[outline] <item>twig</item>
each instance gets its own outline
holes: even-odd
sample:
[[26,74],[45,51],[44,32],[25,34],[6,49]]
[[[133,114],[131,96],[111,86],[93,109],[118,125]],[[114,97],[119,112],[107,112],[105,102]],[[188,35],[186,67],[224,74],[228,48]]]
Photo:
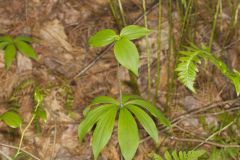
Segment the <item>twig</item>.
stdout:
[[55,121],[54,130],[53,143],[52,149],[51,158],[50,160],[54,159],[53,156],[54,158],[55,150],[56,141],[57,133],[57,128],[56,123]]
[[215,142],[202,140],[200,139],[195,139],[185,138],[171,137],[170,139],[178,141],[187,142],[193,142],[200,143],[198,142],[205,144],[203,143],[216,146],[222,148],[240,148],[240,145],[230,144],[220,144]]
[[0,154],[8,160],[12,160],[12,158],[10,157],[2,151],[0,149]]
[[[23,149],[20,149],[20,151],[21,151],[28,155],[37,160],[40,160],[40,158],[39,158],[27,151]],[[18,147],[14,146],[1,143],[0,142],[0,146],[9,147],[7,148],[16,149],[17,151]]]
[[202,142],[198,145],[196,147],[195,146],[193,150],[195,150],[205,143],[206,142],[212,138],[216,135],[227,129],[229,127],[234,123],[236,119],[235,119],[232,121],[224,127],[219,130],[215,132]]
[[[211,109],[221,106],[229,104],[227,105],[231,105],[230,106],[238,102],[240,102],[240,98],[238,98],[236,99],[226,101],[216,102],[208,105],[202,108],[195,110],[184,113],[181,115],[175,118],[171,121],[171,125],[172,127],[177,125],[180,122],[185,119],[197,114],[208,110]],[[169,129],[170,128],[164,127],[166,126],[161,126],[159,129],[160,132],[163,132]],[[150,139],[149,135],[148,137],[144,138],[140,143],[142,143]]]

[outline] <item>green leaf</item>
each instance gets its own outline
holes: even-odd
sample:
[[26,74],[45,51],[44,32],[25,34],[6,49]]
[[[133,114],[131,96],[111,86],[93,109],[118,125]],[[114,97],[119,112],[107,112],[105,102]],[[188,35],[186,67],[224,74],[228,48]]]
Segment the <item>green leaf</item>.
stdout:
[[20,127],[21,123],[22,125],[22,120],[20,116],[16,113],[14,112],[10,112],[10,111],[8,112],[4,112],[6,113],[2,114],[1,118],[9,127],[16,128]]
[[152,32],[148,29],[147,28],[135,25],[130,25],[125,27],[121,30],[120,36],[123,37],[124,37],[130,40],[138,39],[149,34],[150,33]]
[[9,43],[10,42],[0,42],[0,49],[4,49]]
[[116,42],[114,48],[114,53],[117,60],[121,65],[125,67],[131,71],[137,76],[138,76],[139,57],[139,54],[137,49],[134,43],[133,43],[129,40],[126,38],[122,38]]
[[13,43],[13,40],[11,36],[5,35],[7,36],[4,36],[0,37],[0,42],[4,42]]
[[45,122],[46,124],[47,120],[47,116],[46,112],[42,107],[38,107],[37,111],[35,113],[37,119],[42,119],[44,123]]
[[109,29],[105,29],[103,30],[102,30],[98,32],[93,36],[90,38],[89,43],[91,46],[92,47],[100,47],[105,46],[109,44],[110,44],[115,41],[117,35],[116,34],[114,30]]
[[125,103],[130,100],[138,99],[142,99],[142,97],[138,95],[130,95],[124,94],[123,96],[122,94],[122,99],[123,103]]
[[34,91],[34,99],[35,103],[40,104],[43,102],[43,95],[40,89],[37,87]]
[[158,132],[155,124],[151,117],[144,111],[140,108],[136,106],[132,105],[127,105],[126,108],[130,110],[136,117],[140,123],[146,131],[150,136],[151,137],[152,137],[156,144],[160,143],[157,141],[159,140],[158,137]]
[[172,153],[172,155],[174,159],[175,160],[181,160],[179,158],[176,150],[175,149]]
[[183,55],[185,55],[179,58],[179,62],[177,66],[176,70],[178,73],[178,78],[181,83],[182,83],[189,89],[193,92],[195,93],[194,84],[196,77],[196,75],[198,71],[196,63],[200,63],[201,62],[198,56],[199,56],[200,52],[198,51],[194,52],[188,51],[183,51],[179,53]]
[[94,157],[95,160],[97,159],[99,154],[106,145],[110,139],[111,137],[114,125],[116,114],[118,110],[118,108],[119,107],[115,106],[101,116],[101,118],[98,122],[95,130],[94,130],[92,142],[92,146]]
[[103,105],[98,107],[93,110],[92,110],[87,114],[85,119],[81,122],[78,128],[78,134],[80,142],[82,142],[83,139],[87,133],[91,130],[93,126],[106,111],[115,106],[116,105],[108,104],[107,105]]
[[102,104],[112,104],[119,105],[119,102],[112,98],[107,96],[99,96],[95,98],[91,103],[91,105]]
[[235,75],[231,76],[231,80],[234,86],[235,86],[235,90],[238,96],[240,95],[240,72],[239,72],[236,70],[234,70],[234,74]]
[[220,160],[221,154],[221,150],[214,148],[210,155],[209,160]]
[[171,125],[170,121],[168,120],[158,108],[149,102],[142,100],[138,99],[136,100],[132,100],[126,103],[126,105],[130,104],[137,105],[147,110],[154,116],[159,119],[159,122],[164,125],[168,127],[172,126]]
[[33,48],[28,44],[26,42],[22,41],[15,41],[15,43],[19,51],[26,56],[35,60],[37,60],[37,55]]
[[198,160],[199,158],[200,157],[206,153],[206,151],[204,150],[193,150],[195,151],[191,151],[187,152],[187,154],[188,160]]
[[169,152],[167,150],[164,155],[165,159],[168,160],[172,160],[172,158]]
[[132,160],[137,150],[139,143],[139,138],[137,125],[131,113],[125,108],[121,108],[119,117],[118,126],[118,139],[120,148],[124,158],[126,159],[124,160]]
[[18,36],[14,39],[16,43],[16,41],[24,41],[30,43],[33,41],[32,37],[26,36]]
[[9,68],[12,64],[16,55],[16,49],[14,45],[12,44],[11,44],[7,46],[5,50],[4,57],[5,65],[8,70]]

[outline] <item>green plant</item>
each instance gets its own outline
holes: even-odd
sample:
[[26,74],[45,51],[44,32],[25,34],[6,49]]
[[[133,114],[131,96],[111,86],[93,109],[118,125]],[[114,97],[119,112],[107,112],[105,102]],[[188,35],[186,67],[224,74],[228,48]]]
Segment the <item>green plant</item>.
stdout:
[[239,149],[237,148],[220,148],[222,149],[213,148],[211,153],[209,157],[209,160],[221,160],[232,159],[236,159],[238,157],[239,160]]
[[45,123],[47,119],[46,112],[43,107],[43,105],[44,97],[42,92],[37,86],[34,90],[33,98],[35,106],[34,107],[33,114],[30,120],[24,129],[21,128],[21,136],[19,144],[18,149],[14,157],[15,158],[17,158],[21,153],[21,149],[23,141],[25,134],[28,129],[32,124],[35,121],[37,121],[41,119],[42,119]]
[[240,93],[240,72],[233,70],[233,71],[228,68],[226,64],[222,62],[222,60],[218,58],[210,52],[210,49],[206,47],[206,46],[202,44],[201,48],[191,43],[190,47],[186,47],[186,51],[180,51],[179,54],[183,55],[179,58],[179,62],[176,68],[176,70],[178,73],[178,78],[180,81],[182,83],[189,89],[193,92],[195,92],[194,84],[197,74],[198,70],[197,65],[201,63],[201,59],[204,59],[206,62],[209,61],[216,66],[216,67],[225,77],[229,79],[231,83],[235,86],[235,89],[238,96]]
[[2,121],[7,125],[12,128],[17,128],[21,126],[22,122],[22,120],[18,113],[12,111],[8,111],[6,112],[1,115],[0,116],[0,121]]
[[155,124],[151,117],[147,114],[149,113],[160,121],[160,123],[170,128],[170,123],[166,117],[153,105],[149,102],[142,99],[138,96],[127,95],[123,95],[122,102],[120,102],[112,98],[104,96],[96,97],[92,102],[90,106],[96,106],[96,108],[86,113],[85,119],[81,123],[78,128],[78,132],[80,143],[89,131],[90,132],[94,125],[96,124],[96,128],[94,129],[92,141],[92,147],[95,160],[96,159],[109,140],[113,131],[116,116],[119,111],[118,128],[118,139],[120,148],[123,155],[126,160],[131,160],[134,156],[138,147],[139,143],[138,127],[134,117],[137,119],[146,131],[155,142],[158,143],[158,132]]
[[[158,144],[158,132],[155,124],[151,117],[147,114],[149,113],[159,119],[160,122],[164,125],[170,127],[170,123],[166,117],[153,105],[151,103],[144,100],[139,96],[129,95],[122,95],[121,86],[121,82],[118,76],[119,86],[119,101],[107,96],[100,96],[95,98],[89,107],[85,108],[85,119],[79,124],[78,132],[80,143],[89,131],[90,132],[94,125],[96,124],[96,128],[94,129],[92,141],[92,148],[95,160],[102,150],[107,144],[112,134],[117,114],[119,113],[118,124],[118,139],[120,148],[124,158],[127,160],[131,160],[134,156],[137,150],[139,143],[138,127],[135,118],[136,118],[154,141]],[[130,25],[122,29],[119,36],[112,29],[105,29],[96,33],[94,36],[90,38],[89,42],[92,47],[99,47],[108,45],[114,42],[114,53],[117,60],[120,64],[128,69],[138,76],[139,55],[136,45],[131,41],[142,37],[150,33],[150,30],[146,29],[146,28],[134,25]],[[92,105],[97,108],[91,110]],[[118,66],[118,73],[119,71],[119,64]]]
[[18,36],[14,38],[8,35],[0,37],[0,49],[2,49],[6,52],[4,52],[4,58],[5,66],[8,70],[12,64],[16,55],[16,52],[19,51],[24,55],[35,60],[37,60],[37,55],[33,48],[30,45],[31,41],[32,43],[32,38],[27,36]]
[[171,154],[167,151],[165,152],[164,157],[164,158],[159,155],[155,154],[154,153],[153,160],[197,160],[202,156],[206,153],[205,152],[204,150],[188,151],[181,151],[177,152],[176,150],[171,153]]
[[139,58],[139,54],[137,48],[133,42],[131,40],[139,39],[140,38],[150,33],[151,31],[143,27],[142,27],[135,25],[130,25],[125,27],[121,30],[120,35],[117,35],[114,30],[110,29],[105,29],[98,32],[93,36],[90,38],[89,42],[92,47],[101,47],[114,43],[114,53],[117,60],[120,64],[128,69],[138,76]]

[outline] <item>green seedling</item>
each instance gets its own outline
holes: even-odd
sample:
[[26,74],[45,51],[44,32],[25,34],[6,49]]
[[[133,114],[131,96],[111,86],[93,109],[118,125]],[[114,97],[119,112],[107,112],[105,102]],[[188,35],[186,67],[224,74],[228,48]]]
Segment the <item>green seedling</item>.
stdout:
[[163,115],[161,111],[156,108],[153,104],[142,99],[138,96],[127,95],[123,95],[122,102],[120,102],[110,97],[102,96],[95,98],[92,102],[90,106],[95,106],[95,108],[86,113],[85,119],[81,122],[78,129],[78,134],[81,143],[84,138],[88,132],[90,132],[94,125],[96,124],[96,128],[94,129],[92,141],[92,148],[95,160],[97,158],[104,147],[106,146],[110,139],[112,134],[117,114],[119,113],[118,122],[118,139],[121,152],[126,160],[131,160],[134,156],[137,150],[139,143],[139,138],[138,127],[135,119],[139,120],[138,121],[149,135],[157,144],[159,143],[158,136],[158,132],[155,123],[149,115],[150,114],[158,119],[160,123],[165,126],[170,127],[170,123],[168,119]]
[[0,49],[3,49],[4,51],[4,58],[5,66],[8,70],[9,69],[13,62],[16,56],[17,51],[18,51],[24,55],[35,60],[37,60],[37,55],[33,48],[31,47],[30,43],[32,42],[32,38],[27,36],[18,36],[14,38],[8,35],[0,37]]
[[117,35],[115,31],[111,29],[105,29],[98,32],[93,36],[90,38],[89,43],[92,47],[101,47],[114,43],[114,53],[117,60],[120,64],[131,71],[137,76],[138,76],[139,58],[139,54],[136,46],[132,41],[148,35],[151,31],[143,27],[142,27],[135,25],[130,25],[125,27],[121,30],[120,35]]
[[34,90],[33,98],[35,106],[34,107],[33,113],[31,118],[29,122],[28,123],[25,128],[21,129],[21,136],[17,151],[14,157],[16,159],[20,154],[21,156],[21,149],[23,142],[24,137],[26,133],[26,132],[35,120],[36,121],[37,121],[41,119],[45,122],[47,121],[46,111],[44,110],[43,106],[44,98],[43,93],[37,86]]

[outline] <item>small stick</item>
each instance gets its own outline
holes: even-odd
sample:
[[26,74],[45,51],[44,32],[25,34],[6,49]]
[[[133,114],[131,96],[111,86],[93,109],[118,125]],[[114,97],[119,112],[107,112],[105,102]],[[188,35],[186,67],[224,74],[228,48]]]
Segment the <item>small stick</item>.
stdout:
[[172,140],[180,141],[185,142],[200,142],[204,144],[204,143],[207,144],[216,146],[222,148],[240,148],[240,145],[230,144],[229,145],[221,144],[215,142],[207,141],[199,139],[182,138],[175,137],[171,137]]
[[0,154],[8,160],[12,160],[12,158],[10,157],[2,151],[0,149]]
[[[21,151],[28,155],[37,160],[40,160],[40,158],[39,158],[27,151],[23,149],[20,149],[20,151]],[[18,150],[18,147],[6,144],[2,143],[0,143],[0,146],[8,147],[9,148]]]

